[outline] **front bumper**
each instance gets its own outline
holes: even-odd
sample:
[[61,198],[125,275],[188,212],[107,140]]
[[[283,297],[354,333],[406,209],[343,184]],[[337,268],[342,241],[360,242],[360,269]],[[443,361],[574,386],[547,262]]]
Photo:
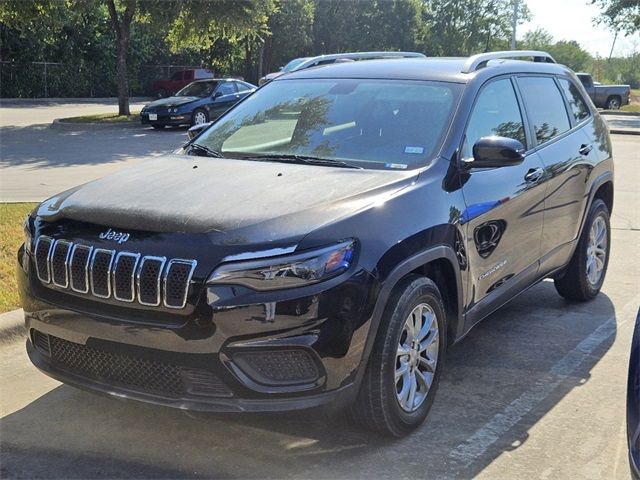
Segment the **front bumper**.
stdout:
[[180,126],[185,125],[191,125],[191,114],[187,113],[157,114],[157,120],[150,120],[148,111],[140,114],[141,124],[146,125]]
[[276,411],[308,408],[328,404],[339,407],[355,399],[364,349],[369,329],[376,282],[364,271],[356,272],[325,290],[317,284],[313,292],[305,288],[299,297],[287,297],[267,303],[212,307],[225,293],[204,288],[190,314],[158,315],[157,320],[147,312],[115,310],[106,304],[83,303],[81,308],[64,293],[43,287],[29,272],[32,268],[30,257],[21,250],[18,259],[18,278],[28,335],[27,350],[31,361],[46,374],[68,384],[121,398],[128,398],[184,409],[215,411]]

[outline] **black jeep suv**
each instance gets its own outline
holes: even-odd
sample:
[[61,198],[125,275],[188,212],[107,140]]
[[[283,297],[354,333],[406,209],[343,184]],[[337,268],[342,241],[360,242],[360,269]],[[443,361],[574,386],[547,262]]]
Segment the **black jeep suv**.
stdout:
[[41,203],[25,221],[26,242],[18,254],[18,276],[29,337],[26,348],[33,363],[48,375],[70,384],[106,393],[180,408],[219,411],[257,411],[299,409],[322,405],[350,405],[355,418],[380,432],[400,436],[423,422],[434,400],[448,345],[460,340],[479,321],[542,279],[552,277],[561,296],[582,302],[596,296],[604,281],[610,244],[609,218],[613,201],[613,164],[608,130],[573,72],[542,52],[496,52],[463,59],[396,59],[346,63],[305,70],[275,79],[238,104],[176,152],[70,190]]

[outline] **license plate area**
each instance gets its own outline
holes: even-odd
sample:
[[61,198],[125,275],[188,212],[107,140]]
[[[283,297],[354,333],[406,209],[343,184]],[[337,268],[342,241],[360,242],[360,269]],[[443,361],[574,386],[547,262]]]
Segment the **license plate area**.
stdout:
[[157,121],[158,119],[158,115],[156,114],[150,113],[149,116],[149,120],[152,121]]

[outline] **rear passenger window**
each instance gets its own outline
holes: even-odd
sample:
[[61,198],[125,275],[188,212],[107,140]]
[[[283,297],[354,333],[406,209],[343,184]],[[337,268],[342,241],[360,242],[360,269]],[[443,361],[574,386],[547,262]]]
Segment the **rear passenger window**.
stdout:
[[578,123],[589,116],[589,110],[585,101],[575,85],[567,79],[561,78],[559,81],[560,85],[563,90],[575,119]]
[[522,117],[512,84],[509,79],[502,79],[493,82],[484,87],[478,97],[468,124],[462,151],[463,158],[470,158],[472,154],[472,147],[479,138],[487,136],[501,136],[516,139],[526,146],[526,141]]
[[570,124],[569,119],[562,96],[554,80],[549,77],[519,77],[518,81],[528,116],[534,128],[538,144],[542,144],[570,129]]

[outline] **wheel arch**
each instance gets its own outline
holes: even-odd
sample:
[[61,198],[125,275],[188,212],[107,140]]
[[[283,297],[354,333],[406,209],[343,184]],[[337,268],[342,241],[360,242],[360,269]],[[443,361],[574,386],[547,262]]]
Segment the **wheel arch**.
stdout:
[[[370,329],[361,361],[364,367],[368,361],[377,334],[381,319],[388,305],[388,301],[397,285],[407,276],[416,274],[429,277],[438,287],[441,292],[447,313],[447,336],[448,343],[452,343],[459,336],[460,330],[463,326],[462,317],[462,279],[458,262],[454,249],[448,245],[436,245],[419,252],[399,262],[385,277],[377,297],[373,311]],[[364,374],[365,368],[360,368],[358,382]]]

